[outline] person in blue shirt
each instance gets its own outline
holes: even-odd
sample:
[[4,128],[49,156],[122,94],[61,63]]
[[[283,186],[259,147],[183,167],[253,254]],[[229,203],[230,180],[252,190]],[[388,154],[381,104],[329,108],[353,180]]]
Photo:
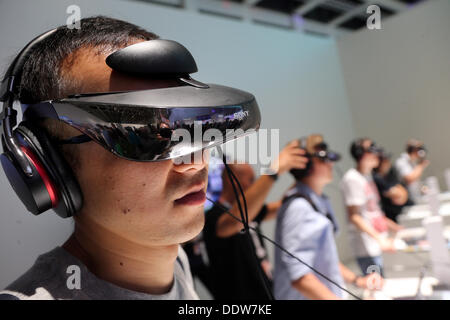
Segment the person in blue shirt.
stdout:
[[[310,160],[305,169],[295,169],[290,171],[296,180],[296,185],[286,193],[283,203],[277,216],[276,240],[279,244],[304,262],[313,267],[344,288],[344,282],[351,283],[361,288],[367,288],[375,275],[369,275],[365,277],[358,276],[339,262],[338,254],[334,237],[338,227],[334,212],[328,199],[323,193],[323,188],[333,180],[333,163],[341,158],[338,154],[329,151],[321,135],[311,135],[306,138],[300,139],[300,146],[305,149]],[[345,298],[344,292],[334,284],[328,281],[294,258],[276,248],[275,253],[274,291],[275,299],[291,300],[302,299],[340,299]]]

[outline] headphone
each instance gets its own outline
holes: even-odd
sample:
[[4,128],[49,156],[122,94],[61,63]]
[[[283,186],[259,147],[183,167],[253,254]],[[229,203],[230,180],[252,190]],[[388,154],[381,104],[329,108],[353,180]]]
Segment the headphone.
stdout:
[[14,101],[19,100],[20,84],[24,65],[37,45],[41,43],[55,33],[58,29],[53,29],[37,37],[28,43],[20,52],[9,67],[1,84],[0,93],[0,99],[3,103],[3,110],[0,117],[2,127],[1,138],[3,152],[0,156],[1,165],[11,185],[18,196],[28,210],[36,216],[52,208],[61,217],[66,218],[71,216],[81,209],[83,201],[81,189],[70,167],[45,131],[36,124],[28,120],[23,121],[14,129],[17,122],[17,112],[13,107]]
[[412,153],[416,151],[417,151],[419,157],[421,158],[425,158],[426,156],[427,150],[423,144],[419,145],[408,145],[406,150],[408,154]]
[[363,144],[363,142],[371,139],[366,138],[362,138],[354,141],[351,146],[350,151],[351,154],[353,158],[357,161],[358,161],[363,157],[364,153],[368,151],[369,150],[378,150],[375,144],[372,140],[372,143],[369,148],[364,148],[362,144]]
[[352,143],[350,150],[350,152],[353,158],[357,161],[363,157],[365,151],[362,145],[362,141],[363,143],[364,139],[358,139]]

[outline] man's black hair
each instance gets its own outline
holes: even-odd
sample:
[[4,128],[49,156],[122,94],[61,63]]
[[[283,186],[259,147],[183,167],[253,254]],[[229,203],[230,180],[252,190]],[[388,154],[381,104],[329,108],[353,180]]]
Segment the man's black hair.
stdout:
[[102,16],[97,16],[80,20],[80,29],[70,29],[66,26],[62,26],[54,33],[37,45],[25,63],[21,80],[19,97],[21,102],[26,103],[33,103],[50,99],[61,98],[68,92],[76,93],[77,89],[77,84],[70,81],[70,79],[65,79],[61,73],[61,67],[66,58],[72,53],[82,48],[92,48],[95,53],[99,54],[103,52],[112,52],[130,44],[135,40],[149,40],[158,39],[158,36],[135,25],[124,21]]
[[308,157],[308,161],[304,169],[292,169],[289,171],[297,182],[305,178],[311,174],[313,165],[311,156],[307,155]]
[[353,159],[358,163],[364,154],[364,150],[363,143],[368,140],[371,140],[368,138],[359,138],[355,140],[354,140],[351,145],[350,148],[350,153]]
[[[83,48],[92,49],[94,54],[107,54],[132,44],[138,40],[144,41],[158,39],[158,36],[135,25],[127,22],[103,16],[96,16],[80,20],[80,29],[70,29],[66,26],[61,26],[53,33],[35,46],[24,65],[19,90],[19,100],[23,103],[31,103],[65,97],[69,94],[79,93],[82,87],[82,83],[78,83],[63,73],[62,66],[70,68],[76,58],[72,59],[67,59],[70,55]],[[60,145],[58,147],[73,169],[77,169],[80,165],[76,146]],[[59,138],[63,130],[61,123],[49,123],[39,122],[38,124],[53,138]]]

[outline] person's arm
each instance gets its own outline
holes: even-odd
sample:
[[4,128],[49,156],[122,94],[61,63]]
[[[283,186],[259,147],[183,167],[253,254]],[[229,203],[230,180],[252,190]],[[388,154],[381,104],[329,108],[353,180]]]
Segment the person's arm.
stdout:
[[339,267],[343,278],[345,282],[350,283],[355,283],[357,278],[357,275],[344,265],[341,263],[339,263]]
[[282,204],[282,200],[280,200],[278,201],[269,203],[265,206],[267,206],[267,213],[265,217],[264,216],[264,221],[270,220],[276,218],[277,213]]
[[408,198],[408,193],[406,189],[400,184],[397,184],[389,189],[389,190],[383,193],[383,195],[391,200],[393,204],[398,205],[400,206],[405,204],[407,202]]
[[347,210],[349,217],[350,222],[352,222],[359,230],[368,234],[373,238],[377,240],[381,238],[379,234],[371,225],[367,223],[361,215],[360,212],[360,206],[347,206]]
[[[281,216],[277,216],[277,230],[279,238],[279,244],[296,257],[308,265],[313,265],[316,260],[321,258],[328,253],[323,251],[323,241],[327,241],[327,235],[329,236],[328,241],[334,241],[333,236],[329,228],[328,222],[325,223],[322,219],[317,219],[318,215],[307,201],[301,198],[292,200]],[[338,299],[338,297],[324,284],[325,280],[320,278],[311,269],[288,254],[282,251],[278,257],[280,265],[285,268],[284,276],[288,277],[292,288],[296,290],[309,299]]]
[[366,233],[373,238],[379,243],[382,250],[385,251],[395,251],[392,241],[381,236],[371,225],[366,222],[360,214],[360,206],[347,206],[347,210],[349,217],[350,222],[354,224],[361,231]]
[[309,299],[314,300],[339,300],[341,299],[337,296],[327,287],[312,273],[308,273],[300,278],[292,282],[292,286],[297,290],[303,295]]
[[386,219],[385,217],[389,230],[390,230],[395,233],[396,233],[401,230],[405,228],[404,227],[398,224],[394,221],[386,217]]
[[370,274],[366,276],[358,276],[348,268],[344,265],[341,263],[339,263],[340,270],[343,278],[345,282],[350,283],[358,287],[358,288],[362,288],[366,289],[371,286],[368,285],[372,283],[375,281],[374,277],[378,277],[377,282],[378,280],[379,287],[373,289],[381,289],[383,285],[383,279],[378,275],[374,274]]
[[[254,220],[263,206],[270,190],[274,183],[274,179],[267,175],[263,175],[257,179],[257,181],[244,192],[245,197],[247,204],[249,222]],[[300,169],[305,167],[308,160],[304,155],[305,151],[299,148],[298,141],[295,140],[290,143],[281,151],[277,161],[274,163],[273,168],[277,168],[278,176],[294,168]],[[216,226],[216,232],[217,236],[222,238],[229,237],[240,232],[243,224],[227,214],[223,214],[219,219]],[[234,201],[232,207],[229,211],[232,215],[240,219],[240,213],[237,201]],[[242,196],[239,197],[243,205]]]
[[429,161],[428,160],[424,160],[424,161],[420,163],[416,166],[414,168],[410,173],[404,176],[403,177],[404,180],[407,185],[408,185],[418,180],[422,176],[423,172],[428,165],[429,165]]
[[[269,192],[275,181],[269,176],[263,175],[246,191],[244,193],[246,199],[248,212],[249,221],[253,221],[263,206]],[[238,233],[242,228],[242,223],[231,217],[227,214],[223,214],[217,221],[216,233],[218,237],[222,237],[223,238],[231,236]],[[239,209],[236,200],[229,212],[234,216],[240,219]]]

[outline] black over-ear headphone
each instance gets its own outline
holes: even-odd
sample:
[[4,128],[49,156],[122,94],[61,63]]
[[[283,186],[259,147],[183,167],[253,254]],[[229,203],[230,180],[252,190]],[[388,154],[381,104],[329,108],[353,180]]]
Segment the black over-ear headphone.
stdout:
[[[373,140],[366,138],[362,138],[354,141],[351,146],[350,151],[351,154],[353,158],[357,161],[359,161],[363,156],[366,152],[374,153],[379,155],[382,153],[383,149],[377,146],[375,142]],[[363,142],[368,140],[372,141],[370,146],[365,148],[363,145]]]
[[364,148],[362,144],[366,139],[364,138],[360,139],[358,139],[352,143],[351,147],[350,152],[353,158],[357,161],[359,161],[362,157],[364,154],[366,150]]
[[[407,153],[411,153],[417,151],[425,156],[426,152],[426,149],[424,145],[423,144],[421,145],[408,145],[407,148]],[[420,157],[420,154],[419,155]]]
[[19,99],[20,85],[24,65],[35,47],[54,33],[58,29],[54,29],[37,37],[27,44],[18,55],[8,69],[1,84],[0,99],[3,103],[3,110],[0,117],[2,127],[1,138],[3,153],[0,158],[3,169],[9,181],[16,193],[29,211],[37,215],[52,208],[60,216],[65,218],[73,215],[81,209],[83,201],[81,190],[70,167],[57,149],[53,145],[51,140],[45,131],[30,121],[22,121],[17,128],[13,129],[17,122],[17,112],[13,107],[14,101]]

